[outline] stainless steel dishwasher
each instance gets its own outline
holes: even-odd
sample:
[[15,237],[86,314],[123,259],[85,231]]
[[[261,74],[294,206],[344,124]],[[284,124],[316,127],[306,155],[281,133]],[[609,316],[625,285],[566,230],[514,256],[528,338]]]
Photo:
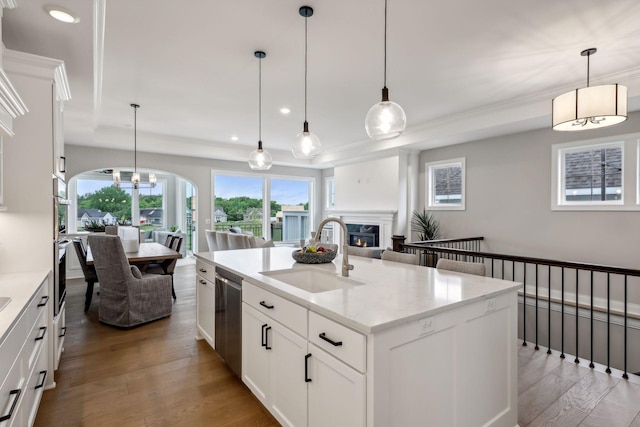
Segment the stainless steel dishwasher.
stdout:
[[216,311],[215,316],[215,346],[216,352],[220,355],[235,374],[241,378],[242,333],[242,318],[241,314],[242,310],[242,278],[236,274],[218,267],[216,267],[215,283],[216,281],[215,292]]

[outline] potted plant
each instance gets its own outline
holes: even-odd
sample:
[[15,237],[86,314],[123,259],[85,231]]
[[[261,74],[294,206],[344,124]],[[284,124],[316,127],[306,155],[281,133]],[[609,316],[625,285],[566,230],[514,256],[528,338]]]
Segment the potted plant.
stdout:
[[91,220],[86,223],[84,227],[86,231],[93,232],[104,232],[105,230],[105,225],[101,222],[103,221],[95,220]]
[[[418,241],[424,242],[425,241],[437,240],[441,237],[439,221],[429,212],[425,209],[421,212],[417,211],[413,211],[412,226],[412,231],[417,232],[418,236]],[[425,254],[426,258],[426,265],[430,267],[435,267],[437,260],[437,254],[432,252],[428,252]]]

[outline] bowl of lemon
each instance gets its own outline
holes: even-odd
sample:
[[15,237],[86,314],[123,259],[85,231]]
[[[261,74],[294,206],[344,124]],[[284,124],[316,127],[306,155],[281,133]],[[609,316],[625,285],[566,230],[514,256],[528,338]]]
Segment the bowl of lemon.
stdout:
[[315,264],[328,263],[332,261],[336,256],[336,251],[334,250],[328,249],[322,246],[317,246],[311,245],[294,251],[292,254],[293,259],[297,262],[307,264]]

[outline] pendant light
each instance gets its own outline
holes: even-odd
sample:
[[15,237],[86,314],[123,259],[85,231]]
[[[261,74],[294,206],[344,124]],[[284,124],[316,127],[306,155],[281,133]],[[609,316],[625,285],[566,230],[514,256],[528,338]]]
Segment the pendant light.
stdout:
[[405,130],[406,124],[406,114],[400,105],[389,100],[388,89],[386,85],[387,75],[387,0],[385,0],[384,13],[384,85],[382,91],[382,100],[370,108],[365,119],[365,128],[370,138],[377,140],[391,139],[399,136]]
[[261,138],[261,106],[262,80],[261,65],[262,59],[266,57],[266,53],[262,51],[255,51],[254,56],[259,59],[259,95],[258,99],[259,103],[259,135],[258,148],[251,153],[249,159],[249,165],[252,170],[267,170],[271,168],[272,164],[272,157],[269,152],[263,149]]
[[627,119],[627,87],[616,84],[612,84],[589,87],[589,76],[590,56],[596,53],[596,47],[581,51],[581,56],[587,56],[587,87],[568,92],[553,99],[552,104],[552,129],[559,131],[575,131],[601,128],[621,123]]
[[138,189],[140,181],[140,175],[137,171],[137,110],[140,106],[134,103],[130,104],[134,111],[134,171],[131,177],[131,181],[134,189]]
[[314,134],[310,132],[307,119],[307,56],[308,58],[307,49],[307,19],[313,15],[313,9],[308,6],[303,6],[299,8],[299,14],[305,18],[305,66],[304,85],[305,89],[304,100],[304,116],[303,131],[296,136],[292,148],[292,152],[294,157],[302,159],[312,159],[321,151],[321,143],[318,137]]

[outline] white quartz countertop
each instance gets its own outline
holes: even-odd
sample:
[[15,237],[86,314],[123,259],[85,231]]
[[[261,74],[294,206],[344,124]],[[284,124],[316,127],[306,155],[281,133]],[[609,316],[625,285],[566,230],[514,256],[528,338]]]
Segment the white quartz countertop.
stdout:
[[49,271],[38,271],[40,272],[16,273],[12,273],[0,274],[0,297],[8,297],[12,299],[0,312],[0,344],[4,341],[8,332],[18,319],[23,310],[34,295],[41,284],[48,277]]
[[349,257],[349,262],[355,268],[349,272],[349,278],[366,284],[318,293],[310,293],[265,275],[260,272],[297,268],[317,268],[340,275],[342,259],[340,254],[331,263],[310,265],[296,263],[291,256],[294,248],[276,247],[197,253],[196,257],[241,275],[247,281],[364,333],[374,333],[398,325],[440,313],[455,307],[517,290],[522,287],[520,283],[459,273],[441,271],[431,268],[356,256]]

